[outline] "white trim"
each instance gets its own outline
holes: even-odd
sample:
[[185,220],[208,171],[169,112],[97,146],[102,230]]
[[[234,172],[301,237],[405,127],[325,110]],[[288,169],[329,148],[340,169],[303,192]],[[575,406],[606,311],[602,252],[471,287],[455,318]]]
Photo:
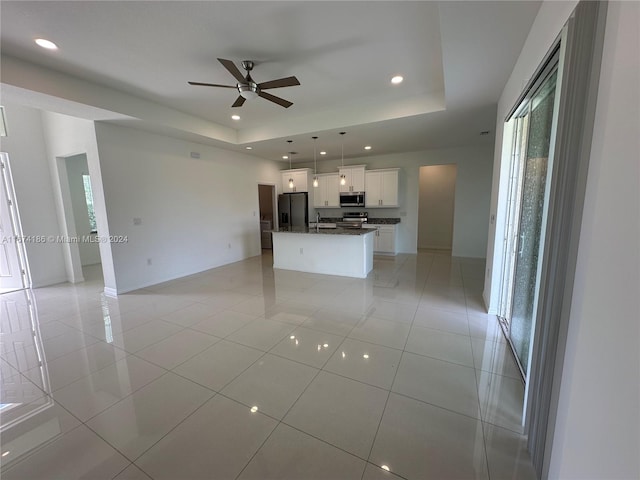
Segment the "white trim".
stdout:
[[107,297],[116,298],[118,297],[118,292],[113,288],[105,287],[103,291],[103,292]]

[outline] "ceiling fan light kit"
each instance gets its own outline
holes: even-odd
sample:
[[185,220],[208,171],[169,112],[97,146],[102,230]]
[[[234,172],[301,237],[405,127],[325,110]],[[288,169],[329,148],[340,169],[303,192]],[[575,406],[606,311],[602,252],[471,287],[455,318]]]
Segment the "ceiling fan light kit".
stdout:
[[245,77],[234,63],[230,60],[218,58],[218,60],[237,81],[236,86],[196,82],[188,82],[188,84],[196,86],[205,86],[223,88],[234,88],[238,90],[239,96],[231,107],[241,107],[246,101],[260,97],[277,104],[285,108],[289,108],[294,103],[264,91],[264,90],[301,85],[296,76],[285,77],[278,79],[260,83],[256,83],[252,78],[250,73],[254,67],[254,62],[249,60],[245,60],[240,63],[247,73]]

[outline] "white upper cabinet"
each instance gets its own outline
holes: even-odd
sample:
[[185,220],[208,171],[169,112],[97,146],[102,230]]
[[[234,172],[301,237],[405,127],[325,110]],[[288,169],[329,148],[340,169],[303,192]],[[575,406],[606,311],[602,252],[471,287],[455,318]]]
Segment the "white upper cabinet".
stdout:
[[[282,171],[282,193],[304,192],[308,192],[312,175],[310,169],[293,169],[291,170],[286,170]],[[289,183],[289,179],[293,179],[293,188],[290,188]]]
[[365,177],[365,206],[368,208],[385,207],[398,207],[398,173],[399,169],[386,169],[382,170],[371,170],[366,172]]
[[339,167],[339,173],[340,175],[344,174],[346,178],[346,184],[344,185],[339,184],[340,192],[361,192],[365,191],[365,165],[358,165],[360,166]]
[[312,187],[314,191],[314,208],[339,208],[340,204],[339,199],[339,174],[334,173],[332,174],[324,174],[318,175],[318,187],[314,188]]

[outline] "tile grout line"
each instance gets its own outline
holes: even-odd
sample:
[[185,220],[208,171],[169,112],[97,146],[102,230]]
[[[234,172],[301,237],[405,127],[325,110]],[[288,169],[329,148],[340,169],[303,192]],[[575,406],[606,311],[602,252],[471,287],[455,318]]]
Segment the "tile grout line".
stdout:
[[[416,306],[410,328],[401,353],[395,373],[388,391],[384,406],[382,410],[379,422],[371,444],[367,458],[367,462],[375,465],[375,463],[371,462],[371,457],[379,432],[387,407],[392,391],[402,360],[409,337],[418,311],[420,302]],[[363,480],[366,470],[366,466],[361,476],[361,480]],[[432,261],[429,269],[430,271],[433,260]],[[420,300],[422,297],[423,293],[421,293]],[[377,467],[382,468],[382,465]]]
[[[333,352],[318,370],[314,376],[287,410],[264,441],[254,453],[249,460],[235,478],[237,480],[252,461],[253,459],[271,437],[280,424],[284,424],[292,428],[294,428],[284,422],[284,420],[289,413],[308,389],[309,387],[324,370],[323,369],[326,364],[333,357]],[[346,337],[344,337],[334,352],[335,353],[340,347],[343,344]],[[302,432],[308,435],[311,435],[306,432]],[[291,334],[295,329],[290,332]],[[273,350],[274,346],[270,351]]]

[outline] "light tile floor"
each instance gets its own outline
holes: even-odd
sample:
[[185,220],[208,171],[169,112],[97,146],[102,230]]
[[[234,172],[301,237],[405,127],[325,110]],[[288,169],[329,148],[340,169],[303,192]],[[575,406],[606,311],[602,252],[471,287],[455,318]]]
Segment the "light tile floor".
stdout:
[[416,255],[376,258],[369,278],[363,280],[275,270],[268,254],[113,298],[103,297],[100,268],[87,268],[85,283],[1,294],[1,473],[3,479],[317,479],[456,479],[527,480],[535,478],[520,426],[524,387],[495,317],[484,314],[480,306],[484,261],[422,251]]

